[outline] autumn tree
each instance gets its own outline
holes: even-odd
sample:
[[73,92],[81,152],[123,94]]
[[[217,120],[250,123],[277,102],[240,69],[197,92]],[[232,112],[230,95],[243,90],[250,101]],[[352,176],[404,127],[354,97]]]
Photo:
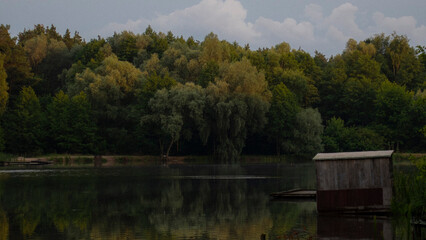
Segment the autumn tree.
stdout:
[[9,32],[10,26],[1,24],[0,27],[0,53],[5,54],[4,61],[4,67],[6,71],[9,87],[9,92],[13,95],[18,95],[23,86],[27,86],[33,84],[32,80],[33,74],[31,71],[31,67],[25,52],[22,46],[16,44],[16,38],[11,38]]
[[130,144],[132,134],[127,127],[134,127],[139,121],[140,117],[134,117],[129,113],[136,98],[136,90],[141,88],[142,73],[130,63],[126,61],[119,61],[115,55],[111,55],[103,60],[100,66],[94,70],[86,69],[81,73],[76,73],[74,80],[68,83],[67,88],[70,96],[78,95],[82,90],[86,93],[92,107],[99,128],[100,134],[107,142],[109,149],[118,149]]

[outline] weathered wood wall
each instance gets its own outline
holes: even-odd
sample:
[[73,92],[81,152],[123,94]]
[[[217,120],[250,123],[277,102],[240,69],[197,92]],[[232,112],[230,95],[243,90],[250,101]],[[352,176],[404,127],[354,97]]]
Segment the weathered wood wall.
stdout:
[[364,209],[371,208],[372,210],[389,209],[391,204],[392,192],[392,162],[391,158],[380,157],[382,158],[346,159],[319,160],[315,162],[316,166],[317,180],[317,207],[318,211],[342,211],[346,209]]

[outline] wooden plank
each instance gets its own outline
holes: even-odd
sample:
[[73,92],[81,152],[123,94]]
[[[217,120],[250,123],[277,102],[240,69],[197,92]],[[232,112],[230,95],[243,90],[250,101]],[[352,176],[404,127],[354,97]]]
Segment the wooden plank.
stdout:
[[314,190],[298,189],[294,189],[292,190],[287,191],[272,193],[271,192],[270,197],[274,199],[315,199],[316,195],[316,191]]
[[327,153],[318,153],[313,159],[314,161],[335,160],[362,159],[383,158],[389,158],[393,155],[393,150],[389,150],[385,151],[369,151],[353,152],[349,152]]

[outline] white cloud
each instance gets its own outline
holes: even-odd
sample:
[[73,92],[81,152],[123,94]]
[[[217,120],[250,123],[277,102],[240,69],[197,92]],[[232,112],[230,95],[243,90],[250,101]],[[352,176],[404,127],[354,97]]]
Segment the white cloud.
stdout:
[[417,26],[417,22],[414,17],[410,16],[405,16],[397,18],[387,17],[381,12],[375,12],[373,15],[373,21],[377,24],[369,29],[369,30],[377,33],[384,32],[389,34],[395,31],[398,34],[402,34],[406,35],[416,44],[424,44],[426,37],[426,25]]
[[110,23],[103,28],[101,29],[100,33],[103,35],[110,35],[115,32],[129,31],[136,32],[141,30],[141,26],[146,26],[149,24],[149,20],[143,19],[138,19],[140,20],[132,21],[134,20],[129,20],[125,23],[124,24],[116,23]]
[[261,17],[256,20],[255,25],[255,29],[262,34],[260,39],[256,39],[261,45],[260,41],[266,42],[265,40],[271,45],[277,44],[284,41],[290,43],[290,45],[294,47],[303,45],[315,41],[314,33],[314,29],[313,25],[309,22],[301,22],[299,23],[295,20],[291,18],[287,18],[282,22],[276,21]]
[[305,16],[310,20],[315,23],[315,22],[319,22],[323,21],[323,18],[322,7],[316,4],[309,4],[305,6]]
[[348,37],[343,34],[345,33],[342,32],[334,26],[329,26],[328,31],[327,29],[326,35],[327,39],[331,40],[332,41],[336,41],[340,43],[345,43],[348,39]]
[[333,9],[331,15],[326,18],[325,21],[326,25],[333,26],[339,30],[346,35],[352,37],[357,37],[362,36],[363,33],[361,29],[360,29],[355,21],[356,17],[355,15],[359,8],[349,3],[345,3],[336,8]]
[[423,45],[426,38],[426,27],[422,25],[418,26],[415,18],[411,16],[396,18],[386,17],[383,13],[377,12],[371,15],[373,20],[361,29],[357,23],[357,15],[360,15],[358,7],[350,3],[345,3],[333,8],[329,14],[325,14],[320,3],[306,5],[304,11],[304,19],[285,18],[281,21],[261,16],[252,22],[247,21],[247,11],[240,0],[202,0],[198,4],[166,14],[161,14],[151,19],[128,20],[125,24],[111,23],[104,27],[101,34],[108,36],[115,32],[128,30],[139,33],[143,32],[149,24],[154,30],[164,32],[171,31],[177,35],[182,35],[186,37],[193,36],[201,41],[208,33],[213,32],[221,38],[231,42],[236,41],[241,45],[248,43],[254,49],[261,47],[270,47],[284,41],[289,43],[294,48],[300,47],[305,50],[312,53],[315,49],[328,54],[335,54],[343,50],[348,39],[353,38],[358,41],[363,40],[376,33],[384,32],[388,34],[395,31],[399,34],[406,34],[414,43]]
[[198,4],[182,10],[178,10],[168,15],[162,15],[153,20],[152,23],[153,27],[165,31],[171,30],[189,35],[193,35],[196,32],[201,32],[205,35],[212,31],[221,37],[233,41],[243,42],[260,36],[259,33],[254,30],[252,24],[246,22],[247,11],[238,0],[203,0]]

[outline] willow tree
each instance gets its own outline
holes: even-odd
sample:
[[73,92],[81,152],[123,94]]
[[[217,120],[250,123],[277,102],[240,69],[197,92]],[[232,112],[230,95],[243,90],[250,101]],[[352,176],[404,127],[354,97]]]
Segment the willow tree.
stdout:
[[323,132],[323,128],[321,116],[317,109],[308,108],[300,111],[296,114],[296,118],[295,125],[293,131],[293,139],[284,143],[286,148],[287,152],[292,153],[298,155],[314,155],[319,152],[323,151],[323,146],[321,137]]
[[155,134],[158,140],[161,156],[169,156],[172,146],[178,142],[182,138],[188,140],[197,132],[204,132],[200,130],[203,129],[207,126],[203,117],[205,106],[205,92],[202,88],[191,83],[188,83],[184,85],[180,84],[169,90],[165,89],[159,90],[149,102],[150,113],[141,118],[141,124],[146,125],[151,127],[152,131],[156,131]]
[[258,72],[256,68],[244,57],[242,61],[221,65],[220,74],[218,78],[206,88],[207,93],[206,112],[206,118],[208,127],[203,129],[201,134],[204,143],[210,142],[213,147],[213,154],[218,161],[225,162],[235,162],[239,157],[244,146],[247,135],[262,130],[267,121],[266,112],[268,111],[270,94],[263,73]]

